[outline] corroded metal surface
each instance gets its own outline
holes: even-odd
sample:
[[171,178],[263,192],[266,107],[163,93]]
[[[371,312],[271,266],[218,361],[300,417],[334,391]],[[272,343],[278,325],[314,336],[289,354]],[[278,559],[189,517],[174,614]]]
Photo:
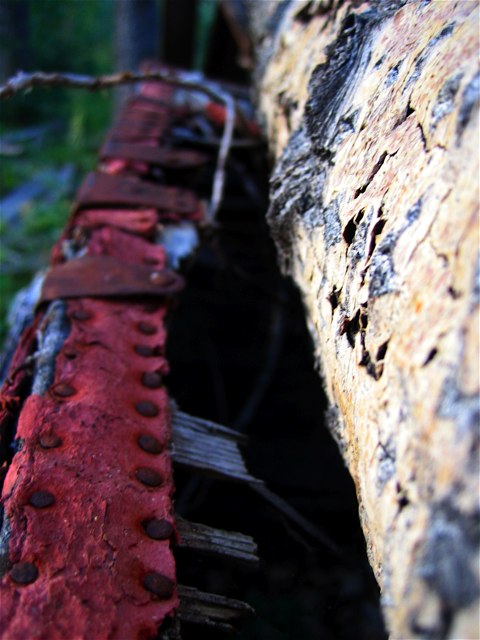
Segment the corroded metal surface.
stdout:
[[160,138],[179,109],[170,105],[174,89],[154,81],[141,86],[139,96],[125,106],[112,137],[133,136],[137,145],[114,147],[98,171],[87,176],[63,235],[55,246],[34,325],[25,332],[15,354],[2,393],[0,420],[3,524],[0,534],[0,635],[6,640],[37,638],[144,638],[154,636],[164,621],[174,615],[179,603],[172,543],[177,537],[172,504],[173,482],[169,446],[171,439],[170,401],[162,380],[169,368],[164,355],[166,335],[164,323],[167,307],[165,296],[177,293],[184,286],[182,277],[166,268],[165,247],[155,243],[156,234],[163,224],[179,220],[200,221],[203,209],[194,192],[142,179],[154,165],[170,162],[177,170],[204,163],[205,155],[187,149],[181,152],[162,150]]
[[58,298],[74,298],[91,297],[110,298],[114,297],[147,296],[162,297],[178,293],[183,287],[183,278],[174,272],[165,269],[159,270],[143,264],[125,263],[111,256],[100,255],[96,256],[87,256],[53,267],[46,276],[43,286],[40,303]]
[[98,172],[88,174],[79,191],[75,204],[76,209],[107,206],[140,208],[145,207],[151,207],[161,211],[164,215],[174,219],[187,216],[191,219],[197,219],[201,218],[202,211],[200,203],[191,191],[173,187],[160,186],[136,179],[118,175],[111,175],[107,173]]

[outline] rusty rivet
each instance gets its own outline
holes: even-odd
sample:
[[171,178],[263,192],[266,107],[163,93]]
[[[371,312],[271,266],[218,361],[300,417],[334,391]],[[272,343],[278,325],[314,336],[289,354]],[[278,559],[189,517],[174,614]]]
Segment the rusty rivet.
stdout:
[[157,333],[157,328],[155,325],[148,323],[144,322],[140,322],[138,325],[138,330],[142,333],[146,335],[152,335],[156,333]]
[[143,386],[153,389],[162,386],[163,379],[161,373],[155,371],[151,372],[143,372],[141,380]]
[[155,355],[155,348],[147,345],[143,345],[139,344],[134,346],[134,349],[137,354],[146,357],[150,357]]
[[52,505],[55,501],[54,495],[47,491],[38,491],[33,493],[30,497],[29,502],[31,506],[38,508],[45,508]]
[[135,472],[135,476],[138,481],[145,485],[154,487],[163,484],[163,476],[159,473],[153,469],[146,467],[139,467]]
[[80,321],[84,321],[90,319],[92,316],[91,312],[90,312],[86,310],[80,309],[72,312],[71,317],[76,320]]
[[25,585],[29,584],[33,582],[37,579],[38,575],[38,570],[35,564],[28,562],[19,562],[14,564],[11,570],[10,575],[13,581],[18,584]]
[[164,519],[157,519],[153,519],[147,520],[142,523],[144,530],[148,537],[157,540],[162,540],[169,539],[173,534],[174,530],[172,524],[168,520]]
[[159,411],[158,406],[151,402],[147,401],[141,401],[135,404],[135,408],[138,413],[143,416],[148,417],[154,417],[158,415]]
[[54,394],[60,397],[69,397],[75,394],[76,390],[72,387],[66,383],[59,383],[53,387]]
[[159,440],[152,436],[145,434],[141,434],[138,439],[138,443],[141,449],[148,453],[155,454],[159,454],[162,450],[162,446]]
[[145,574],[143,581],[143,587],[161,599],[168,599],[173,595],[174,589],[174,582],[169,578],[157,572],[152,571]]
[[39,442],[40,446],[45,449],[49,449],[58,447],[63,443],[60,437],[54,434],[45,434],[39,437]]

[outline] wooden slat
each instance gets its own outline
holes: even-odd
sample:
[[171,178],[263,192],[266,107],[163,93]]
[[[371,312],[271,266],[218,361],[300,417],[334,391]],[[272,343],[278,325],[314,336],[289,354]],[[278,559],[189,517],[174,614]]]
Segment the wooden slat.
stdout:
[[244,436],[224,426],[192,416],[174,409],[172,413],[173,439],[172,458],[176,464],[209,475],[233,481],[260,484],[262,483],[248,472],[238,445],[246,440]]
[[195,624],[212,627],[227,632],[234,632],[234,627],[232,624],[247,615],[255,613],[251,606],[244,602],[218,595],[200,591],[195,588],[179,585],[178,589],[181,603],[178,614],[181,622],[185,622]]
[[176,521],[177,527],[180,538],[179,546],[183,548],[189,548],[209,554],[226,557],[250,564],[254,565],[258,564],[259,560],[257,554],[257,546],[252,537],[236,532],[226,531],[201,524],[187,521],[176,515]]

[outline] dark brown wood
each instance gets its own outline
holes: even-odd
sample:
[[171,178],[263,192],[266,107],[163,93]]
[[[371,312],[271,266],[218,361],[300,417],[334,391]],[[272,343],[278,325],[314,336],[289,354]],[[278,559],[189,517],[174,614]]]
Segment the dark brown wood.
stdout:
[[251,615],[254,612],[251,606],[244,602],[214,594],[202,592],[195,588],[179,585],[178,589],[180,597],[180,603],[179,615],[180,621],[210,627],[230,633],[234,632],[234,624],[247,615]]
[[256,565],[259,561],[257,554],[257,546],[252,537],[236,532],[226,531],[201,524],[188,521],[177,515],[176,520],[177,529],[180,537],[180,541],[179,546],[183,548],[190,548],[207,554],[225,557],[250,565]]

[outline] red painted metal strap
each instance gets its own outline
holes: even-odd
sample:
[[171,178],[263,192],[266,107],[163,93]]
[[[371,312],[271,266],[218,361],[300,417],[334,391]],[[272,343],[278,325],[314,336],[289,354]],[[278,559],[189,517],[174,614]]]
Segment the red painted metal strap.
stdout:
[[125,263],[111,256],[105,255],[86,256],[61,264],[50,269],[45,278],[40,299],[41,303],[57,299],[70,298],[93,297],[109,298],[113,297],[148,296],[162,297],[178,293],[184,286],[183,278],[174,272],[165,269],[159,270],[140,264]]
[[45,396],[31,395],[22,409],[17,434],[23,445],[12,461],[3,490],[3,503],[11,534],[9,542],[10,569],[0,584],[0,627],[6,640],[22,640],[35,637],[51,640],[80,639],[130,639],[153,636],[159,624],[178,607],[174,560],[170,546],[174,530],[171,496],[173,490],[170,457],[166,448],[171,437],[168,396],[162,385],[162,374],[167,370],[163,354],[165,335],[163,324],[164,309],[159,306],[155,312],[141,304],[129,305],[99,300],[69,301],[67,311],[72,329],[56,360],[55,380]]
[[77,213],[74,217],[72,225],[84,229],[94,229],[106,226],[114,227],[139,235],[147,237],[153,237],[158,224],[158,216],[155,209],[132,210],[118,209],[85,209]]
[[133,161],[145,162],[149,164],[173,168],[190,168],[204,165],[209,158],[203,153],[191,150],[186,150],[163,147],[156,147],[130,143],[121,143],[112,141],[108,141],[102,148],[100,152],[100,158],[103,160],[117,158]]
[[[65,307],[71,330],[56,358],[53,383],[44,395],[30,395],[21,409],[16,436],[21,445],[8,470],[2,494],[5,531],[9,533],[7,557],[2,558],[4,575],[0,583],[0,627],[4,640],[23,640],[34,636],[50,640],[110,638],[120,640],[153,637],[162,621],[179,607],[171,542],[176,536],[171,498],[173,485],[168,443],[171,437],[169,402],[162,378],[168,369],[164,354],[166,305],[158,298],[149,303],[86,298],[69,300]],[[89,255],[54,268],[51,273],[72,269],[77,275],[72,285],[78,287],[112,272],[112,267],[131,274],[152,274],[145,261],[155,261],[159,277],[167,282],[171,275],[164,271],[165,249],[109,226],[93,230],[88,243]],[[28,353],[22,346],[15,361]],[[26,334],[29,345],[32,332]]]
[[202,207],[193,192],[180,188],[160,186],[137,179],[97,172],[88,174],[79,191],[75,204],[75,209],[90,208],[106,206],[117,207],[152,207],[165,214],[177,217],[181,215],[193,219],[198,219],[202,213]]
[[[184,279],[166,268],[166,250],[153,241],[159,221],[202,220],[203,206],[192,191],[153,183],[149,164],[171,167],[204,165],[205,157],[193,150],[165,149],[165,132],[178,117],[188,112],[172,105],[173,87],[161,82],[142,82],[139,96],[128,102],[110,135],[101,172],[90,173],[81,187],[65,232],[52,250],[51,265],[43,286],[42,301],[49,310],[42,321],[43,307],[38,308],[34,324],[26,331],[12,363],[11,380],[4,385],[5,406],[0,405],[0,452],[10,461],[2,492],[4,516],[0,542],[0,634],[3,640],[66,640],[136,640],[154,637],[165,618],[174,615],[179,603],[171,544],[176,538],[172,500],[173,484],[169,444],[171,437],[170,403],[162,380],[168,369],[164,354],[166,334],[164,321],[168,303],[164,297],[180,291]],[[30,378],[23,369],[27,356],[34,358],[35,336],[47,333],[49,312],[56,308],[63,314],[61,340],[50,362],[52,378],[29,395]],[[16,452],[12,459],[9,448],[17,417]],[[142,145],[112,145],[111,141],[142,141]],[[171,180],[175,173],[164,171],[161,179]]]

